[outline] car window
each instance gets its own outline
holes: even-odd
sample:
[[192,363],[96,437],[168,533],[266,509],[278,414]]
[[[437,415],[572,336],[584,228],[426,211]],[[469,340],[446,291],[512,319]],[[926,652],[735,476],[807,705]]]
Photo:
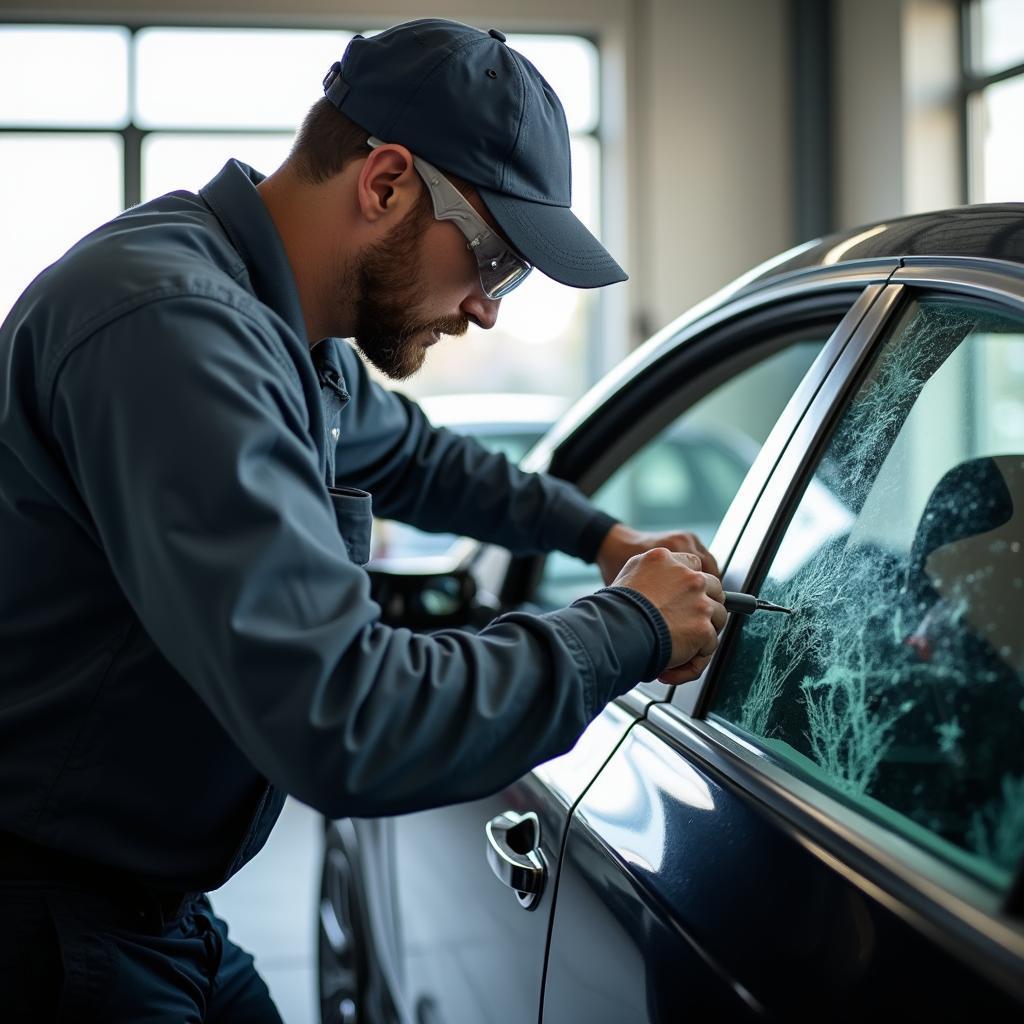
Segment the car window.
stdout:
[[508,460],[514,463],[518,463],[526,453],[539,439],[551,424],[546,424],[542,426],[527,427],[502,433],[487,433],[472,431],[468,431],[475,436],[490,450],[504,454]]
[[[704,396],[629,457],[595,492],[591,498],[598,507],[636,529],[658,531],[685,529],[696,533],[705,543],[709,543],[768,434],[798,384],[828,338],[831,330],[823,327],[809,336],[796,336],[791,343],[735,375]],[[543,608],[559,608],[603,585],[597,568],[557,552],[548,556],[533,602]]]
[[[427,533],[407,524],[385,519],[374,519],[371,537],[371,559],[433,557],[444,555],[458,538],[452,533]],[[518,463],[529,449],[539,440],[550,424],[527,424],[511,426],[502,431],[495,431],[487,424],[453,426],[448,429],[476,437],[487,449],[504,454],[512,463]]]
[[907,307],[832,435],[771,560],[759,596],[792,609],[792,615],[761,613],[743,621],[712,700],[711,716],[739,731],[785,768],[992,886],[1006,887],[1024,851],[1024,551],[1024,318],[1010,317],[982,304],[932,297]]

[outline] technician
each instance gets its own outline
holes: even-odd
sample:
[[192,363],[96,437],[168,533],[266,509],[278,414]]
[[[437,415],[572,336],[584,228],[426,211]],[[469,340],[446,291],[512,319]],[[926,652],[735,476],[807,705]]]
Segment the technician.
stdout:
[[[205,897],[262,848],[288,793],[331,817],[392,815],[482,797],[570,747],[607,702],[644,679],[693,680],[713,653],[726,616],[715,563],[692,534],[639,534],[596,510],[571,485],[524,473],[472,441],[431,426],[414,403],[373,383],[356,351],[396,380],[409,376],[440,337],[495,324],[501,300],[534,268],[573,287],[596,287],[625,279],[623,271],[571,212],[569,139],[561,104],[541,75],[496,32],[428,19],[352,41],[301,128],[289,160],[268,179],[233,160],[198,194],[180,191],[131,209],[86,237],[30,284],[0,329],[0,949],[4,1019],[91,1021],[280,1020],[250,957],[232,944]],[[477,634],[452,630],[422,636],[383,626],[365,574],[372,499],[375,512],[429,530],[462,533],[524,553],[558,550],[597,563],[610,586],[549,615],[506,614]],[[238,105],[259,67],[236,67]]]

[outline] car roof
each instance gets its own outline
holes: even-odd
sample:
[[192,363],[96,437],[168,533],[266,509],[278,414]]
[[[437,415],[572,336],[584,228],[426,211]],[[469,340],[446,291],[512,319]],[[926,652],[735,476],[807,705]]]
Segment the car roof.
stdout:
[[1016,264],[1024,268],[1024,202],[974,205],[897,217],[833,234],[801,245],[764,264],[746,277],[746,289],[756,289],[795,272],[812,268],[854,264],[866,261],[924,256],[935,257],[982,258]]
[[701,322],[734,300],[771,290],[775,286],[816,276],[820,272],[859,271],[867,267],[895,269],[900,260],[921,257],[993,261],[1024,277],[1024,202],[974,205],[893,218],[809,241],[762,263],[678,316],[627,355],[578,401],[524,464],[535,469],[614,392],[656,360],[670,346],[674,346],[682,334],[699,330]]

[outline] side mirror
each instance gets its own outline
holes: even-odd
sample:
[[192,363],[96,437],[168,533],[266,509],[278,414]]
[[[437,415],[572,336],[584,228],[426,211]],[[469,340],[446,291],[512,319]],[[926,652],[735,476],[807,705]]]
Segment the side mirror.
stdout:
[[501,611],[496,602],[491,596],[478,591],[475,579],[466,568],[435,572],[424,570],[403,571],[382,561],[367,568],[371,583],[371,596],[382,608],[382,622],[388,625],[406,627],[420,632],[452,627],[481,627]]

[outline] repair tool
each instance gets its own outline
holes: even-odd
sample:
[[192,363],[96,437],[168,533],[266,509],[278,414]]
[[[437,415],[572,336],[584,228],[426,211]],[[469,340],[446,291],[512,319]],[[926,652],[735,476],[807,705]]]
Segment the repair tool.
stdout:
[[757,611],[767,611],[793,614],[792,610],[769,602],[747,593],[724,591],[724,604],[727,611],[744,615],[751,615]]

